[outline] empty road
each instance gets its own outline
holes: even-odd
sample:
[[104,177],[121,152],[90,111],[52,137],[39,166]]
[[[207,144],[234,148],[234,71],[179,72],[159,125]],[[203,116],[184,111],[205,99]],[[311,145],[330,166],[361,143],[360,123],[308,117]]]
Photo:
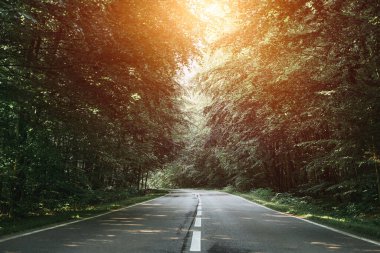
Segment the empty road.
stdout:
[[59,253],[83,253],[87,252],[96,253],[105,252],[120,253],[131,252],[135,253],[142,252],[152,253],[169,252],[177,253],[182,252],[243,253],[274,253],[293,252],[312,253],[337,252],[341,253],[362,252],[380,252],[380,245],[345,235],[263,207],[234,196],[217,191],[195,190],[183,190],[173,190],[166,196],[115,212],[91,219],[35,233],[14,238],[0,238],[0,252],[13,253],[40,253],[44,252]]

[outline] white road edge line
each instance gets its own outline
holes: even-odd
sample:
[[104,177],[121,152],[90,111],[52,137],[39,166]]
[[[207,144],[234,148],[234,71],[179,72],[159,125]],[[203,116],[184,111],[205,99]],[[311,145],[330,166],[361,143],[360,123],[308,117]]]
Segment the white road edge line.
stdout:
[[192,252],[197,251],[201,251],[201,232],[199,231],[193,231],[192,239],[191,244],[190,251]]
[[195,227],[199,227],[197,228],[201,227],[201,220],[203,220],[199,217],[195,218],[194,228]]
[[202,215],[202,211],[197,211],[197,217],[203,216]]
[[58,228],[66,226],[72,224],[81,222],[99,217],[112,213],[120,211],[139,205],[164,197],[170,194],[171,193],[169,193],[162,196],[149,200],[124,207],[104,213],[97,215],[69,222],[57,225],[53,225],[53,226],[35,230],[28,232],[12,236],[7,237],[2,239],[0,239],[0,243],[11,240],[30,235]]
[[285,215],[311,224],[330,230],[350,237],[364,241],[370,243],[380,246],[380,242],[369,239],[362,237],[346,232],[340,230],[324,225],[299,217],[285,213],[278,211],[274,210],[263,205],[257,203],[253,201],[248,200],[244,198],[243,197],[228,193],[230,195],[234,196],[252,204],[257,205],[266,209]]

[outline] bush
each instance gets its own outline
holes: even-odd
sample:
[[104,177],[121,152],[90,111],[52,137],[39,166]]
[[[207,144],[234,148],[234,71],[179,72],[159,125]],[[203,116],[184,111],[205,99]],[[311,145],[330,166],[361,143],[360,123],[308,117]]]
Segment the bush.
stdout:
[[240,191],[244,192],[249,191],[249,190],[252,186],[251,185],[251,181],[250,179],[243,176],[239,176],[235,178],[235,182],[234,183],[237,190]]
[[274,191],[273,193],[272,189],[266,188],[258,188],[260,189],[251,190],[251,193],[255,195],[260,198],[265,199],[263,200],[270,201],[274,196]]
[[223,191],[231,193],[236,191],[235,187],[231,185],[229,185],[225,187],[224,186]]

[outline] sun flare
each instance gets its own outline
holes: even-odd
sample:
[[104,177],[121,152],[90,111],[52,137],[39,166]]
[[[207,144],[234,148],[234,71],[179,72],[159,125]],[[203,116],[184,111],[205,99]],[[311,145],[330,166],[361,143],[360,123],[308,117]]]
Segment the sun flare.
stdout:
[[190,0],[189,3],[190,10],[197,16],[202,20],[205,22],[212,22],[224,20],[225,21],[228,17],[231,11],[227,1],[222,0],[216,1],[200,1]]
[[220,17],[222,18],[226,16],[228,11],[228,6],[223,6],[219,3],[214,3],[207,5],[203,10],[205,14],[209,16]]
[[204,38],[207,43],[211,43],[217,40],[225,34],[233,31],[235,26],[233,15],[232,16],[233,9],[229,1],[225,0],[189,0],[188,3],[189,8],[192,13],[200,19],[203,23],[205,30]]

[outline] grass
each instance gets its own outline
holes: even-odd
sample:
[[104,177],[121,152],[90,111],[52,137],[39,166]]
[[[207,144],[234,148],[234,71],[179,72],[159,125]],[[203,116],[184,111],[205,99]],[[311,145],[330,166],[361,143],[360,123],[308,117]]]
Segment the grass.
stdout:
[[[96,215],[138,203],[153,199],[166,194],[168,192],[156,190],[143,195],[141,194],[132,194],[125,192],[118,192],[116,201],[115,198],[107,197],[110,193],[103,194],[103,199],[96,204],[79,204],[71,206],[67,204],[61,208],[43,213],[35,214],[30,214],[24,218],[12,219],[4,216],[0,218],[0,236],[21,232],[33,229],[40,228],[55,224],[69,221],[78,220]],[[106,198],[104,198],[105,194]]]
[[275,210],[299,217],[322,224],[335,228],[360,236],[375,240],[380,241],[380,212],[350,214],[346,212],[349,205],[339,206],[334,203],[313,199],[309,197],[297,197],[287,193],[274,193],[269,189],[258,189],[248,192],[239,192],[230,187],[226,187],[224,191],[237,195]]

